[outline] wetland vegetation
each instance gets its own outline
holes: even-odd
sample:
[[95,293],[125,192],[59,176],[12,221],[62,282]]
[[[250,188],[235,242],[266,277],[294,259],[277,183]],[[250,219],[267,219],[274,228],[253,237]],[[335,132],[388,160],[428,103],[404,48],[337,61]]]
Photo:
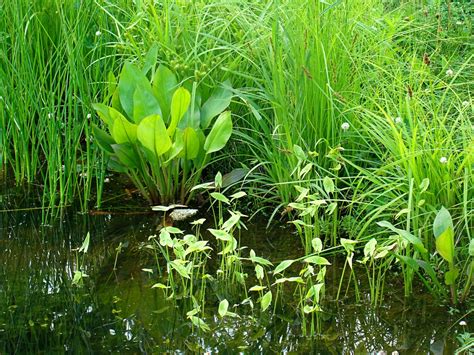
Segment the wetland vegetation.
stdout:
[[468,1],[434,0],[399,1],[395,0],[244,0],[158,0],[117,1],[70,0],[0,1],[0,352],[161,352],[422,353],[473,353],[474,213],[474,70],[473,31],[474,5]]

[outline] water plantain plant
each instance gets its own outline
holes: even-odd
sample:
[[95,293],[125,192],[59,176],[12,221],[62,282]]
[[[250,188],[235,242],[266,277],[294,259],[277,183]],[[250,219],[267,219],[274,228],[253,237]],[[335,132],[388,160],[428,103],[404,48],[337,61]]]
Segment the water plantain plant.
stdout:
[[226,82],[214,90],[205,101],[201,95],[196,83],[185,82],[181,85],[174,74],[166,66],[160,65],[155,69],[149,66],[141,70],[133,64],[126,62],[116,85],[112,74],[109,75],[109,94],[105,101],[110,101],[110,106],[99,102],[93,106],[105,124],[107,131],[94,125],[93,131],[96,142],[109,157],[109,167],[113,170],[127,174],[143,196],[151,203],[167,203],[179,201],[187,204],[192,197],[191,188],[197,184],[203,170],[210,161],[211,154],[220,150],[225,146],[232,133],[232,124],[231,113],[225,110],[230,104],[232,97],[230,84]]

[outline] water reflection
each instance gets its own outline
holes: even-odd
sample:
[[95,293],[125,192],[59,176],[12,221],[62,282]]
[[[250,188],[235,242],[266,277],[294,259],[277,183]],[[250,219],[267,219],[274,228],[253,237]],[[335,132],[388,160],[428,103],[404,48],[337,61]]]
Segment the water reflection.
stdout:
[[[214,352],[218,351],[252,353],[373,353],[398,351],[405,354],[426,353],[433,351],[452,353],[456,328],[450,328],[456,318],[449,315],[444,307],[437,306],[429,297],[423,295],[406,301],[400,296],[400,285],[388,284],[384,306],[373,311],[367,304],[355,305],[351,296],[344,302],[330,302],[326,304],[322,335],[315,339],[301,337],[301,320],[290,302],[282,306],[273,318],[266,315],[259,317],[248,308],[242,308],[241,319],[219,319],[213,306],[206,309],[206,321],[212,328],[211,334],[199,334],[186,319],[186,309],[164,299],[162,291],[150,288],[154,276],[141,270],[153,264],[153,259],[139,247],[155,229],[156,217],[147,215],[119,215],[85,216],[71,211],[53,226],[41,227],[41,213],[24,211],[0,214],[0,353],[86,351],[151,352]],[[297,237],[277,226],[268,233],[262,224],[255,224],[242,239],[242,243],[256,250],[260,255],[275,260],[289,259],[288,251],[297,255],[300,251]],[[84,280],[84,287],[72,286],[73,273],[81,266],[76,250],[89,230],[91,234],[91,247],[82,267],[89,277]],[[338,282],[336,266],[334,273],[328,272],[328,294],[334,294]],[[127,247],[117,256],[117,245],[127,242]],[[217,298],[212,293],[209,298],[217,307]],[[117,270],[113,269],[117,257]]]

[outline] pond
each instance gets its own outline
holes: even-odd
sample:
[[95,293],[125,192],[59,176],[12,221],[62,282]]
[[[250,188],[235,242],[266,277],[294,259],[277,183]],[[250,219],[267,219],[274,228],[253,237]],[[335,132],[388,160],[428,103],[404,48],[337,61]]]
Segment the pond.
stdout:
[[[20,210],[28,201],[20,202],[4,194],[2,202],[5,210],[0,217],[0,353],[104,352],[165,353],[310,353],[331,354],[350,353],[453,354],[457,345],[456,336],[464,330],[458,323],[462,313],[442,305],[420,289],[416,296],[405,300],[402,285],[394,280],[385,285],[385,298],[381,307],[371,307],[368,290],[362,277],[358,282],[360,301],[356,302],[351,290],[343,300],[334,301],[342,266],[341,260],[328,257],[331,262],[326,278],[326,294],[319,333],[315,337],[303,336],[300,317],[293,306],[291,290],[286,290],[285,301],[265,312],[242,307],[238,317],[219,318],[217,309],[222,289],[207,289],[207,304],[202,316],[211,331],[204,332],[191,325],[182,302],[168,300],[162,289],[150,287],[157,282],[156,258],[147,250],[148,236],[155,234],[159,218],[153,214],[118,213],[86,215],[69,210],[56,222],[47,226],[41,225],[41,210]],[[240,243],[265,258],[278,261],[303,254],[298,238],[284,225],[275,224],[267,230],[265,221],[247,222],[248,230],[242,233]],[[87,254],[79,254],[78,249],[89,231],[91,238]],[[80,269],[86,274],[78,285],[73,282],[75,272]]]

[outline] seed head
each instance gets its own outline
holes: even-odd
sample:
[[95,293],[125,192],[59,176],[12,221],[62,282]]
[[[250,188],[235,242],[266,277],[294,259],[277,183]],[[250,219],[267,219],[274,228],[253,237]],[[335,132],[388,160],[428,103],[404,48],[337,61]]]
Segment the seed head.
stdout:
[[348,130],[350,126],[348,122],[344,122],[341,126],[341,128],[343,131],[347,131]]

